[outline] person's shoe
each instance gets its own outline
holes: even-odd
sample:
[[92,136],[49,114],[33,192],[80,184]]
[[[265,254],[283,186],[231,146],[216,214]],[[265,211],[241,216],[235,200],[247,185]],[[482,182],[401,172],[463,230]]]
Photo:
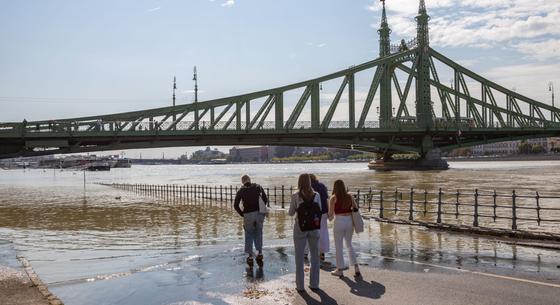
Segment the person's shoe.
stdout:
[[343,272],[339,269],[338,268],[336,269],[330,273],[332,274],[330,275],[341,277],[343,276]]
[[310,290],[311,289],[313,291],[318,291],[319,289],[319,287],[314,287],[308,286]]
[[252,257],[247,257],[247,260],[246,261],[249,267],[253,267],[254,263],[253,261],[253,257],[251,256]]
[[262,254],[258,254],[256,257],[256,261],[258,266],[262,268],[263,266],[263,256]]
[[361,276],[361,274],[358,264],[355,264],[355,276]]

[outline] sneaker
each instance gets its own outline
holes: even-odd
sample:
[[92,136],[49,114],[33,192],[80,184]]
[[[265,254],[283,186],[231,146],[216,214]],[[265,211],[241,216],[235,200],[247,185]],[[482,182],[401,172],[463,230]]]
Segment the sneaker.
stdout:
[[343,272],[339,269],[335,269],[335,270],[331,272],[331,275],[341,277],[343,276]]
[[247,264],[251,267],[253,267],[254,263],[253,262],[253,257],[251,256],[252,257],[247,257],[247,261],[246,259]]
[[256,257],[256,261],[258,265],[258,266],[262,268],[263,266],[263,256],[262,254],[258,254]]
[[356,264],[355,267],[355,276],[360,276],[361,274],[358,264]]

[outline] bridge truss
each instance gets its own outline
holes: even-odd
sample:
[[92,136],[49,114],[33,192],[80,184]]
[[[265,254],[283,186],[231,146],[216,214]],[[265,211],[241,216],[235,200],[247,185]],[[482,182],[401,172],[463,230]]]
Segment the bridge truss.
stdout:
[[[385,153],[400,151],[419,152],[422,156],[434,149],[446,150],[480,144],[528,138],[556,136],[560,134],[560,109],[532,99],[507,89],[460,65],[429,46],[428,23],[429,18],[422,0],[417,18],[418,28],[417,38],[407,43],[391,46],[384,4],[380,35],[380,58],[314,79],[267,90],[197,103],[115,114],[17,123],[0,123],[0,158],[50,154],[161,147],[220,145],[272,145],[333,147]],[[322,108],[326,95],[322,94],[322,86],[327,83],[338,85],[327,106]],[[358,90],[356,84],[357,76],[369,75],[367,90]],[[451,84],[445,84],[440,76],[441,72],[452,77]],[[293,103],[286,103],[286,98],[295,98]]]

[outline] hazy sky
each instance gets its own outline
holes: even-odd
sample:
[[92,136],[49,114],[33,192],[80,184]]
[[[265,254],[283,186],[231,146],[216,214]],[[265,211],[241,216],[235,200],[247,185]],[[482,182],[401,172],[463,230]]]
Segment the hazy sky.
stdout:
[[[110,113],[171,105],[171,83],[174,75],[178,77],[178,103],[192,103],[192,66],[197,65],[199,72],[200,100],[204,100],[274,87],[322,75],[373,59],[378,55],[377,29],[380,19],[380,2],[371,0],[299,0],[270,1],[262,0],[106,1],[34,0],[18,1],[0,0],[0,121],[14,121],[58,118]],[[560,86],[560,1],[530,0],[427,0],[432,47],[480,74],[545,103],[550,103],[549,80]],[[414,16],[417,12],[418,0],[387,0],[388,16],[394,42],[415,36]],[[176,156],[186,152],[185,148],[165,149],[167,156]],[[161,156],[162,150],[153,151],[143,150],[143,156]],[[138,157],[138,151],[127,153],[133,157]]]

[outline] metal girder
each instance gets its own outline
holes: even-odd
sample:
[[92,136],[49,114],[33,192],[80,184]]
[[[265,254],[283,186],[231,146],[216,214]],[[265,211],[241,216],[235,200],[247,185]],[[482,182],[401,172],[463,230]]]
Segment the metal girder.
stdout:
[[[452,89],[442,84],[438,83],[432,82],[432,85],[440,88],[443,90],[449,91],[450,93],[454,93],[460,95],[458,96],[464,99],[470,98],[473,103],[479,105],[483,105],[482,101],[472,97],[470,97],[465,94]],[[490,108],[500,112],[512,115],[515,118],[519,119],[520,118],[524,118],[526,119],[531,118],[527,115],[522,113],[520,114],[514,111],[508,110],[500,107],[498,106],[488,105],[486,106]]]
[[[397,113],[396,118],[400,118],[402,115],[403,110],[405,112],[405,116],[410,116],[410,114],[406,105],[406,101],[408,97],[409,92],[412,85],[412,82],[414,78],[414,73],[407,73],[409,74],[406,85],[405,84],[405,89],[403,93],[399,95],[399,97],[401,101]],[[417,60],[414,60],[412,66],[411,71],[415,71],[417,63]],[[397,65],[397,68],[401,69],[402,71],[407,72],[401,68],[401,66],[407,68],[404,64],[400,63],[402,64]]]
[[[249,125],[249,129],[252,128],[257,121],[263,113],[265,110],[270,109],[269,104],[272,104],[273,102],[274,95],[269,95],[265,102],[260,108],[257,113],[251,121]],[[266,111],[266,114],[264,115],[265,119],[268,114],[268,111]]]
[[204,117],[204,114],[205,116],[209,109],[210,108],[207,108],[203,110],[202,114],[199,114],[196,119],[196,117],[195,116],[195,121],[186,129],[189,130],[194,130],[192,129],[198,130],[200,126],[199,127],[200,119]]
[[[440,100],[442,104],[442,116],[446,118],[447,119],[451,119],[451,115],[449,109],[448,109],[451,105],[453,113],[455,113],[455,109],[453,109],[453,106],[451,102],[448,106],[448,97],[442,90],[438,89],[437,89]],[[432,74],[434,81],[438,82],[439,83],[440,82],[435,65],[433,61],[432,57],[429,58],[430,66],[430,70]]]
[[321,128],[324,129],[328,128],[329,125],[335,112],[345,88],[349,81],[347,80],[349,80],[348,76],[345,76],[342,83],[337,92],[325,116],[321,125]]
[[368,114],[378,87],[381,80],[381,77],[383,73],[384,68],[382,66],[378,66],[375,73],[370,86],[369,90],[358,124],[357,128],[363,128],[366,119]]
[[305,106],[307,102],[307,101],[311,95],[311,90],[312,86],[307,86],[301,96],[298,102],[292,112],[286,123],[284,128],[287,129],[292,129],[294,126],[301,113]]
[[[478,110],[472,100],[472,97],[469,90],[462,73],[458,73],[460,86],[463,90],[463,92],[468,98],[465,99],[467,103],[467,117],[470,117],[470,114],[472,114],[478,126],[484,126],[483,121],[481,116]],[[456,90],[460,92],[460,88],[456,88]],[[484,103],[482,103],[483,108],[484,107]]]
[[272,100],[274,101],[270,102],[264,113],[261,118],[258,125],[257,124],[257,129],[262,129],[264,125],[265,120],[268,116],[273,106],[275,105],[276,101],[276,96],[273,96]]
[[484,83],[482,83],[483,93],[483,97],[484,95],[489,98],[490,102],[493,107],[489,107],[489,108],[500,122],[501,126],[505,127],[507,125],[506,124],[501,113],[495,109],[499,106],[497,104],[494,96],[491,89]]
[[523,101],[527,103],[532,104],[542,109],[550,111],[554,113],[560,118],[560,109],[559,109],[524,96],[514,91],[508,89],[479,75],[472,71],[456,63],[442,54],[430,48],[430,54],[437,59],[448,66],[459,71],[465,75],[481,83],[486,83],[489,87],[512,97]]
[[221,119],[231,108],[234,104],[228,104],[218,116],[215,120],[216,121],[212,122],[210,127],[208,128],[210,129],[214,129],[215,126]]
[[180,122],[188,113],[189,112],[185,112],[182,114],[177,118],[175,118],[175,119],[172,123],[167,129],[167,130],[171,130],[175,128],[178,122]]

